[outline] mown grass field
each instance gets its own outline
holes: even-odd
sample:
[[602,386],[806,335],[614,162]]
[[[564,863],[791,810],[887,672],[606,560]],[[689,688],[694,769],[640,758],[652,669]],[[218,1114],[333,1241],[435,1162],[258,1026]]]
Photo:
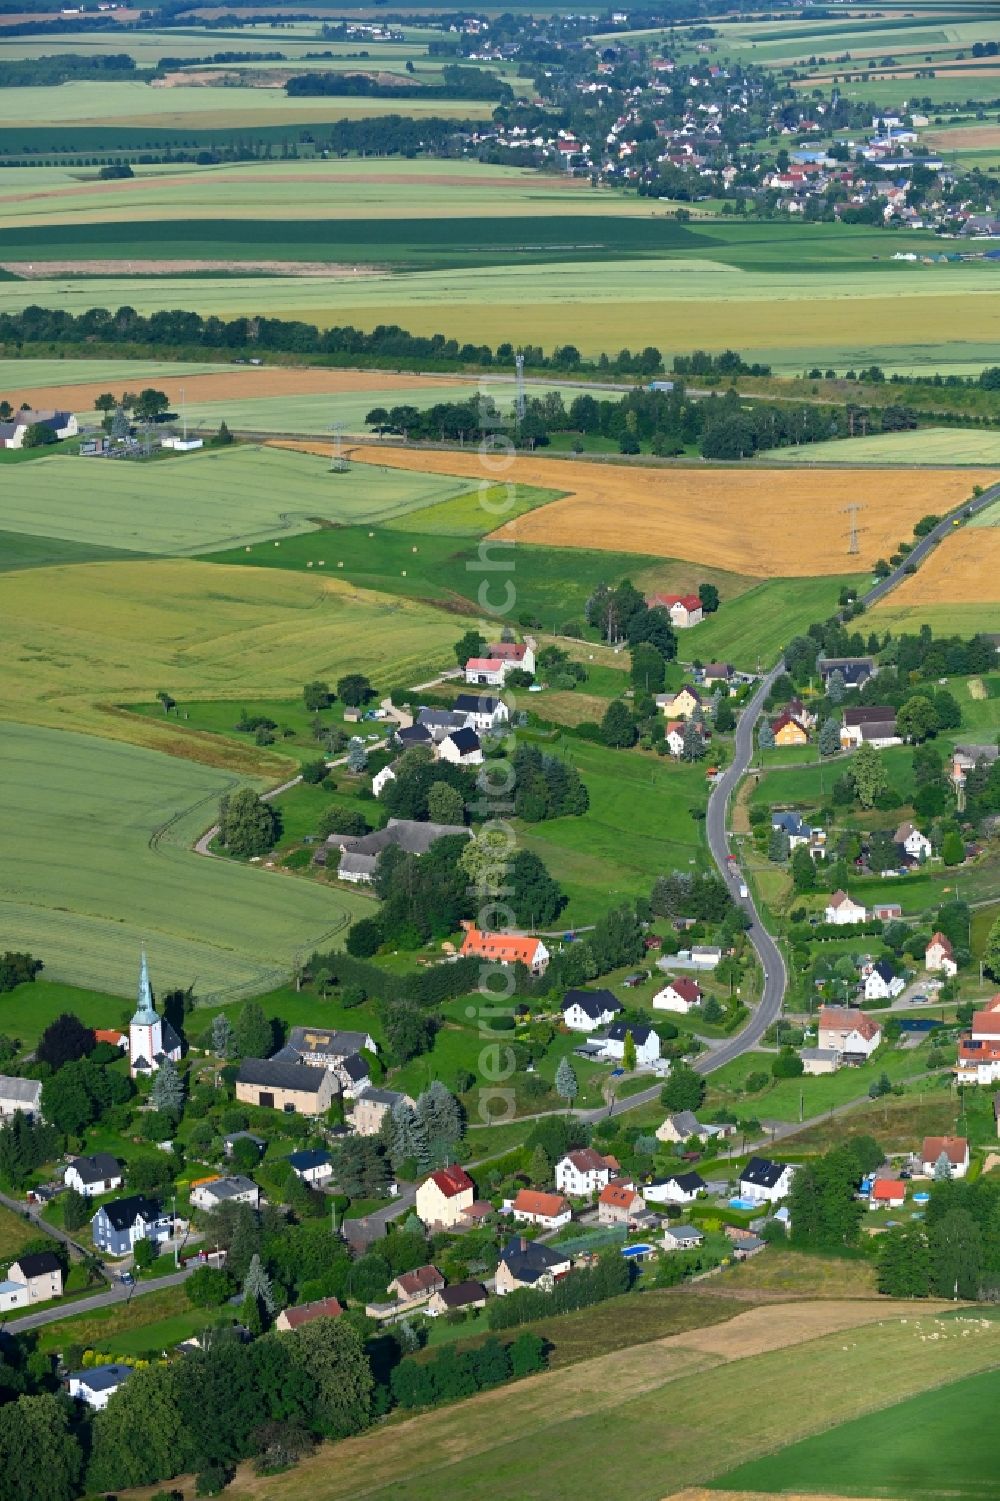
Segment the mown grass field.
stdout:
[[[0,718],[87,730],[144,745],[175,750],[183,728],[183,712],[164,720],[123,715],[118,706],[152,700],[162,688],[179,701],[210,698],[291,699],[316,677],[332,682],[350,669],[365,673],[383,690],[402,681],[423,681],[454,660],[455,620],[404,599],[355,590],[336,576],[325,577],[317,570],[302,576],[279,570],[218,568],[183,558],[28,570],[0,575],[0,611],[5,621],[6,656]],[[291,763],[270,752],[228,747],[222,764],[216,737],[185,736],[182,754],[280,780]]]
[[[437,1497],[444,1479],[472,1501],[503,1494],[557,1501],[612,1490],[625,1501],[665,1496],[819,1427],[831,1409],[816,1393],[836,1393],[837,1416],[849,1418],[994,1364],[1000,1332],[991,1322],[963,1340],[960,1329],[935,1342],[922,1344],[913,1326],[913,1307],[834,1302],[780,1305],[754,1310],[722,1324],[588,1361],[394,1426],[391,1446],[382,1435],[365,1436],[319,1454],[286,1475],[268,1478],[268,1496],[276,1501],[331,1501],[349,1495],[406,1496],[408,1501]],[[258,1481],[240,1472],[231,1488],[237,1501],[260,1494]],[[543,1454],[545,1462],[527,1467],[525,1453]]]
[[768,459],[799,466],[816,464],[881,465],[1000,465],[1000,433],[979,430],[923,428],[907,432],[879,434],[863,438],[831,441],[778,450],[768,455]]
[[636,894],[648,894],[657,875],[706,860],[701,821],[691,815],[705,804],[704,766],[686,765],[653,756],[626,755],[586,742],[564,740],[545,749],[565,755],[578,770],[590,793],[590,810],[582,816],[561,818],[523,827],[521,834],[525,846],[536,851],[570,898],[559,925],[569,927],[594,921],[598,916]]
[[43,976],[31,983],[21,985],[0,997],[0,1031],[18,1041],[25,1050],[32,1048],[47,1025],[64,1012],[72,1011],[88,1026],[96,1028],[123,1025],[128,1021],[128,1003],[118,996],[48,979]]
[[0,738],[3,814],[0,853],[0,922],[22,947],[44,957],[47,977],[125,996],[134,990],[140,944],[146,943],[157,990],[193,985],[201,997],[223,997],[272,988],[290,973],[296,956],[332,940],[354,916],[370,909],[367,899],[227,861],[202,858],[190,851],[190,840],[213,821],[221,794],[239,785],[239,778],[188,761],[71,733],[8,724]]
[[42,458],[20,467],[17,484],[5,484],[0,495],[0,527],[21,533],[148,554],[194,553],[310,530],[319,519],[338,524],[386,519],[414,506],[438,502],[467,490],[467,482],[369,469],[334,475],[320,456],[287,452],[278,448],[235,447],[220,452],[203,451],[140,466],[126,461],[86,460],[62,455]]
[[[555,178],[524,168],[493,166],[474,161],[348,159],[325,161],[318,159],[233,164],[136,166],[135,178],[102,183],[92,168],[59,166],[18,169],[17,186],[0,182],[0,226],[162,220],[179,210],[187,218],[281,219],[306,214],[312,219],[401,219],[432,215],[450,218],[559,216],[563,214],[650,218],[649,202],[608,189],[595,190],[579,179]],[[203,101],[218,97],[202,92]]]
[[[994,1370],[976,1374],[835,1427],[735,1469],[717,1482],[717,1488],[772,1494],[790,1492],[833,1494],[846,1497],[898,1497],[905,1501],[946,1496],[962,1501],[994,1493],[996,1470],[990,1435],[1000,1389],[1000,1373]],[[974,1311],[970,1310],[952,1321],[920,1320],[922,1332],[950,1338],[976,1327]]]
[[4,1206],[0,1206],[0,1266],[5,1266],[30,1241],[37,1238],[37,1232],[34,1226]]
[[725,1106],[744,1119],[806,1120],[865,1095],[869,1086],[885,1072],[894,1083],[926,1070],[927,1046],[915,1049],[884,1048],[875,1062],[858,1069],[845,1069],[832,1075],[771,1081],[762,1091],[745,1094],[745,1082],[750,1073],[761,1072],[769,1075],[773,1055],[749,1052],[710,1076],[710,1100],[715,1107]]
[[0,125],[22,125],[27,119],[50,125],[77,125],[131,124],[148,127],[167,126],[196,130],[221,125],[248,127],[267,124],[315,124],[347,118],[362,118],[391,114],[455,116],[464,119],[489,119],[494,106],[484,101],[455,101],[421,97],[394,99],[333,98],[312,101],[287,96],[283,90],[208,89],[187,84],[163,90],[140,82],[73,82],[54,90],[44,86],[28,86],[5,92],[0,107]]

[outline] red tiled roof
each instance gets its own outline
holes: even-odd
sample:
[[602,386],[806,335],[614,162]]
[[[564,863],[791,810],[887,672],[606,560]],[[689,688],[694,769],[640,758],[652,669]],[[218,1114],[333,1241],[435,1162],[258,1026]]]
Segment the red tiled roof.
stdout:
[[611,1160],[604,1157],[592,1147],[573,1150],[565,1154],[579,1172],[584,1173],[592,1171],[609,1170],[611,1165]]
[[599,1196],[599,1202],[605,1204],[628,1209],[638,1196],[636,1190],[629,1184],[612,1181],[604,1187]]
[[284,1310],[284,1318],[292,1328],[297,1328],[314,1320],[322,1317],[335,1318],[340,1316],[344,1311],[337,1298],[333,1296],[304,1305]]
[[440,1191],[448,1198],[454,1197],[463,1192],[474,1189],[474,1185],[472,1180],[460,1165],[453,1164],[442,1169],[437,1170],[429,1175]]
[[460,953],[462,957],[473,956],[487,958],[503,963],[512,963],[519,960],[530,967],[535,961],[540,943],[539,938],[498,933],[483,932],[472,926],[466,932]]
[[871,1041],[881,1030],[880,1023],[874,1018],[862,1012],[844,1008],[821,1006],[819,1013],[818,1024],[820,1029],[841,1030],[847,1031],[856,1030],[867,1040]]
[[490,643],[487,648],[490,658],[495,660],[518,661],[523,660],[527,649],[524,644],[509,642],[502,642],[498,643]]
[[958,1137],[939,1137],[929,1136],[924,1139],[921,1158],[922,1163],[936,1163],[943,1153],[951,1165],[963,1165],[968,1159],[968,1142],[966,1138]]
[[701,999],[702,993],[700,986],[692,979],[688,977],[679,977],[672,980],[667,988],[672,990],[688,1003],[696,1003]]
[[691,611],[702,608],[701,598],[695,594],[656,594],[649,597],[647,601],[647,608],[663,607],[669,610],[672,606],[681,605],[687,610]]
[[124,1035],[119,1029],[93,1029],[93,1035],[97,1043],[105,1042],[115,1046],[121,1046]]
[[928,949],[936,945],[940,947],[946,956],[952,956],[953,952],[953,947],[948,937],[940,932],[935,932],[927,945]]
[[972,1031],[977,1036],[983,1035],[1000,1037],[1000,1012],[989,1010],[974,1013],[972,1024]]
[[410,1298],[424,1293],[430,1293],[444,1285],[444,1278],[434,1265],[426,1265],[399,1275],[395,1280],[398,1289]]
[[529,1189],[521,1189],[513,1202],[513,1211],[548,1218],[554,1218],[568,1211],[570,1206],[563,1195]]
[[500,670],[503,664],[500,658],[469,658],[465,664],[466,668],[475,671],[487,671],[494,672]]
[[871,1197],[876,1201],[893,1201],[906,1198],[906,1186],[903,1180],[878,1179],[873,1185]]

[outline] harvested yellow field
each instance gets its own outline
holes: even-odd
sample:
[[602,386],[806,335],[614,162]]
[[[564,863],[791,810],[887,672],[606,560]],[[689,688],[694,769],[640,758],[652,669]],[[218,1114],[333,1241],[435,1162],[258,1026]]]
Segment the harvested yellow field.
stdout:
[[[897,469],[792,473],[785,470],[657,468],[543,458],[468,455],[362,446],[352,451],[353,461],[528,485],[570,493],[503,525],[493,536],[522,543],[636,553],[686,560],[758,577],[812,577],[854,571],[893,551],[921,516],[930,511],[945,512],[969,495],[969,476],[960,470],[902,471]],[[853,560],[848,552],[849,520],[843,508],[860,502],[861,557]]]
[[1000,527],[981,527],[959,530],[941,543],[921,566],[917,573],[905,579],[886,600],[886,607],[898,611],[904,607],[936,605],[1000,605]]

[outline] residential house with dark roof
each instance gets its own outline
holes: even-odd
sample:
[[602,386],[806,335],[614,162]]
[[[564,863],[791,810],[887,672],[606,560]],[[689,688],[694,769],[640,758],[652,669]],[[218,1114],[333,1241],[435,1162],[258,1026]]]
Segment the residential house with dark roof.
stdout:
[[129,1253],[140,1240],[148,1240],[157,1245],[169,1239],[172,1221],[169,1213],[165,1212],[160,1202],[140,1193],[122,1199],[112,1201],[100,1207],[91,1220],[91,1231],[95,1248],[115,1257],[121,1257]]
[[412,1107],[415,1103],[411,1097],[399,1091],[370,1086],[354,1100],[349,1119],[351,1127],[356,1134],[364,1136],[378,1135],[386,1116],[390,1114],[397,1104],[405,1103]]
[[509,712],[505,703],[498,697],[487,694],[459,694],[454,701],[454,710],[465,715],[468,726],[480,733],[494,731],[509,721]]
[[65,1170],[64,1181],[67,1186],[86,1197],[100,1196],[120,1188],[123,1182],[122,1168],[118,1160],[108,1152],[98,1152],[90,1155],[74,1158]]
[[817,666],[825,688],[833,674],[839,674],[848,689],[860,688],[864,683],[877,674],[878,668],[874,658],[870,656],[860,657],[823,657],[818,660]]
[[488,1296],[486,1287],[478,1281],[468,1279],[443,1288],[432,1295],[426,1309],[428,1315],[437,1316],[455,1311],[462,1311],[485,1308]]
[[753,1155],[742,1170],[739,1181],[740,1197],[755,1203],[775,1203],[788,1195],[794,1171],[794,1166]]
[[541,1291],[551,1291],[556,1281],[569,1274],[572,1260],[564,1250],[541,1243],[529,1241],[519,1235],[510,1240],[501,1253],[496,1275],[496,1292],[499,1297],[526,1286]]
[[591,990],[571,989],[565,993],[562,1009],[564,1024],[574,1031],[588,1031],[594,1028],[610,1024],[624,1008],[611,991],[606,989]]
[[472,838],[472,831],[464,826],[447,825],[421,821],[390,818],[385,828],[360,836],[331,834],[326,841],[324,863],[329,866],[333,863],[335,850],[341,852],[337,869],[338,877],[357,883],[369,882],[374,879],[379,855],[390,847],[399,848],[412,855],[419,857],[425,854],[438,839],[446,837]]
[[322,1149],[304,1149],[290,1154],[285,1159],[297,1177],[302,1181],[313,1187],[321,1187],[330,1181],[333,1175],[333,1167],[329,1153]]
[[897,730],[895,709],[887,704],[847,707],[843,712],[840,739],[842,749],[855,749],[867,743],[877,750],[902,743],[902,739]]
[[694,1202],[707,1188],[705,1181],[698,1172],[692,1171],[674,1173],[658,1179],[644,1186],[642,1191],[648,1202],[660,1204],[681,1204],[686,1205]]
[[388,1292],[394,1295],[401,1304],[414,1305],[425,1303],[432,1294],[445,1288],[445,1278],[435,1266],[428,1264],[397,1275],[388,1285]]
[[68,1373],[65,1380],[69,1396],[81,1401],[95,1411],[104,1410],[111,1397],[133,1374],[133,1366],[115,1363],[108,1363]]
[[28,1303],[45,1302],[63,1295],[63,1271],[61,1262],[52,1250],[32,1253],[23,1253],[10,1265],[7,1275],[10,1280],[24,1284],[28,1290]]
[[192,1206],[206,1212],[211,1212],[228,1202],[245,1203],[256,1209],[260,1200],[260,1191],[257,1185],[248,1177],[240,1174],[205,1180],[192,1186],[189,1197]]

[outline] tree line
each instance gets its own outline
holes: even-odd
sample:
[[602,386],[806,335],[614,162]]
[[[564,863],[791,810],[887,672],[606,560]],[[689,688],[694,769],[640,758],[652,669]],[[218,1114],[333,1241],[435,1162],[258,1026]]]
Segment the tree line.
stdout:
[[292,74],[284,86],[289,97],[325,96],[358,96],[391,99],[421,99],[494,100],[508,102],[514,98],[510,85],[489,71],[458,64],[447,64],[441,69],[441,84],[411,83],[382,83],[370,73],[325,71]]

